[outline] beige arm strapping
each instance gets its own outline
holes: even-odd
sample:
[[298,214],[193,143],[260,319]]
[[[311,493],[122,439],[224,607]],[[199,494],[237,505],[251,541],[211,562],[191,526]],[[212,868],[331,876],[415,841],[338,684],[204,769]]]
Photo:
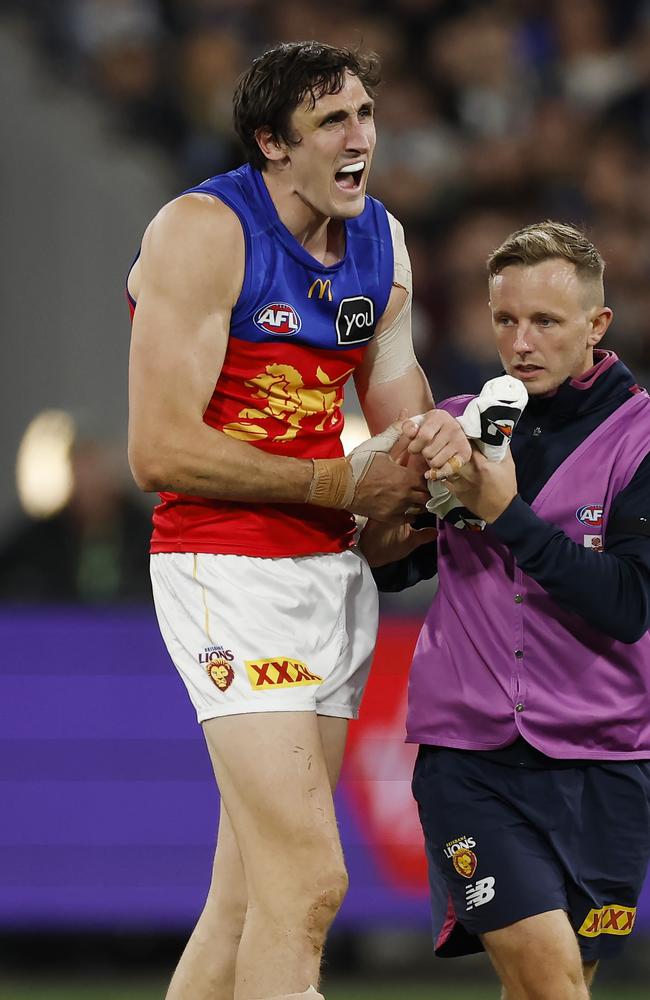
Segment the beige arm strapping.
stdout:
[[369,374],[368,385],[393,381],[415,366],[417,361],[413,348],[411,326],[412,280],[411,264],[405,242],[403,226],[391,214],[387,212],[393,241],[394,257],[394,271],[393,284],[404,288],[407,292],[407,298],[401,310],[390,326],[376,334],[369,346],[367,358],[364,362],[364,368],[367,361]]

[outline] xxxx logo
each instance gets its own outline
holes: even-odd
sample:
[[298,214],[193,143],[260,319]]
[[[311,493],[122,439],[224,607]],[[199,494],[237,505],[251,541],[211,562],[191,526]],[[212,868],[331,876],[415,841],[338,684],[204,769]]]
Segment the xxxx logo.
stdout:
[[257,691],[274,689],[280,687],[318,685],[322,683],[323,678],[311,672],[306,665],[300,661],[284,658],[253,661],[246,661],[246,667],[251,687]]
[[588,937],[596,937],[601,934],[626,935],[632,931],[636,915],[636,908],[625,907],[614,904],[610,904],[599,909],[591,909],[579,930],[580,935]]

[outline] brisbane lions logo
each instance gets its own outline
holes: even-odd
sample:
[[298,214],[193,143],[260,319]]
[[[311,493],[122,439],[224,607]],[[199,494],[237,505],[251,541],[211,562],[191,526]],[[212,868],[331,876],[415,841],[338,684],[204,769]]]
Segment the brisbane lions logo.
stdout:
[[209,661],[206,666],[207,673],[217,688],[222,691],[226,691],[230,686],[234,679],[234,672],[230,663],[223,658],[217,658]]
[[477,856],[471,849],[464,848],[453,855],[452,862],[457,873],[466,878],[471,878],[475,871],[477,866]]
[[[341,420],[340,406],[343,400],[343,390],[341,385],[352,372],[352,367],[334,379],[318,366],[316,372],[317,387],[309,388],[305,386],[301,373],[291,365],[274,363],[266,366],[265,371],[246,381],[245,386],[258,390],[251,398],[252,402],[262,401],[256,407],[251,406],[240,410],[238,415],[244,422],[227,423],[222,428],[224,433],[243,440],[262,440],[268,437],[274,441],[287,441],[295,439],[307,418],[320,418],[313,428],[317,432],[328,430]],[[253,421],[273,418],[284,425],[284,432],[271,436],[268,428]]]

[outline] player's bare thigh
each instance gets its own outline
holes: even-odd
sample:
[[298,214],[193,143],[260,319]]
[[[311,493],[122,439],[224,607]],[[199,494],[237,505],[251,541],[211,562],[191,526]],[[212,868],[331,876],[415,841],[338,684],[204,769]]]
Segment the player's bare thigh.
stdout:
[[317,720],[322,747],[332,793],[335,791],[339,779],[344,757],[349,725],[349,720],[345,718],[340,718],[321,715],[317,715]]
[[293,877],[299,877],[300,867],[311,873],[315,850],[327,854],[336,868],[344,868],[334,810],[330,776],[337,777],[344,744],[345,720],[331,720],[324,725],[337,735],[338,750],[325,754],[318,718],[314,712],[271,712],[217,718],[206,721],[203,727],[220,791],[232,822],[250,890],[260,881],[268,884],[276,868],[279,879],[287,877],[282,860],[291,857]]
[[[245,877],[239,846],[226,807],[222,803],[218,839],[208,900],[208,904],[219,901],[217,912],[224,910],[228,911],[235,924],[243,923],[246,909],[247,893]],[[318,730],[327,774],[330,787],[333,792],[338,782],[344,756],[349,723],[347,719],[324,716],[317,716]],[[211,729],[215,727],[209,722],[203,725]],[[210,739],[206,731],[206,740],[210,749]]]

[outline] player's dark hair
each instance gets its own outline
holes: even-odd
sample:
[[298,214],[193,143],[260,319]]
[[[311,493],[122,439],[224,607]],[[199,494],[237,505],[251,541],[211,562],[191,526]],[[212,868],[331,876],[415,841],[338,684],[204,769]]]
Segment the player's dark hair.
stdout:
[[290,134],[289,122],[293,111],[307,98],[312,109],[319,97],[340,92],[344,82],[346,71],[358,77],[369,95],[374,98],[380,79],[380,61],[376,53],[336,47],[315,41],[304,41],[278,44],[253,61],[252,66],[239,78],[233,98],[233,119],[235,129],[243,145],[248,161],[259,170],[263,170],[267,161],[256,140],[256,135],[261,128],[268,128],[276,140],[292,144],[297,141]]

